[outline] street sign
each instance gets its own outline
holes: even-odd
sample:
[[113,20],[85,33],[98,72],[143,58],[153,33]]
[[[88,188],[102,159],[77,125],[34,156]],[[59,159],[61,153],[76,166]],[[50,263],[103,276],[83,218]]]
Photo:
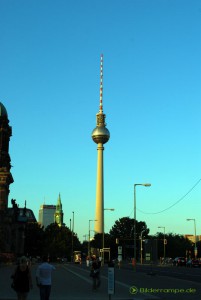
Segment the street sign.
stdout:
[[150,261],[151,256],[150,253],[146,253],[146,261]]
[[122,246],[118,246],[118,255],[122,255]]

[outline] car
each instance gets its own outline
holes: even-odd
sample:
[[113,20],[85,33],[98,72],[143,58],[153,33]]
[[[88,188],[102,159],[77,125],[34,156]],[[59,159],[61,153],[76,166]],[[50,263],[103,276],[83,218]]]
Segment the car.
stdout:
[[200,267],[200,265],[199,260],[195,259],[189,259],[186,263],[186,267]]
[[184,257],[176,257],[173,261],[173,266],[186,266],[186,258]]

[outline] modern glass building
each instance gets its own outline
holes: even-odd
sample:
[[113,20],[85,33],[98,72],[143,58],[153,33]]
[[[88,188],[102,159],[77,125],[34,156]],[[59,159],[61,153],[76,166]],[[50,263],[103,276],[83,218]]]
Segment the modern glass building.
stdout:
[[45,228],[49,225],[53,223],[54,223],[54,216],[56,209],[56,205],[44,205],[46,204],[40,206],[39,214],[39,218],[38,221],[40,225],[45,227],[43,228]]

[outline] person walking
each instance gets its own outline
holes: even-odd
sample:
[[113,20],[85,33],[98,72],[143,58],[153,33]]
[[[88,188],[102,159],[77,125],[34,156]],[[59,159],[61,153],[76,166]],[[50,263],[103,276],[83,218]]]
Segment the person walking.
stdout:
[[39,287],[40,291],[40,300],[49,300],[50,295],[51,291],[52,279],[52,271],[56,269],[55,268],[53,265],[49,264],[49,261],[47,256],[44,256],[43,258],[43,262],[37,269],[36,274],[36,278],[37,286]]
[[86,258],[86,266],[89,267],[90,263],[90,259],[88,255]]
[[91,269],[93,282],[93,287],[92,285],[93,290],[95,290],[99,287],[101,282],[100,277],[100,269],[101,263],[99,259],[98,260],[94,254],[92,257],[92,265]]
[[11,277],[13,279],[12,288],[16,291],[18,299],[19,300],[27,300],[30,289],[33,288],[32,284],[32,280],[30,267],[27,258],[24,256],[22,256],[19,261],[19,264],[15,270],[15,271]]

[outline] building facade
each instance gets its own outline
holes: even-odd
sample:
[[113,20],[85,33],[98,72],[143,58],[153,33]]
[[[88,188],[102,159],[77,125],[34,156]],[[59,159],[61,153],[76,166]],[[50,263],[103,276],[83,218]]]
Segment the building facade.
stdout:
[[9,126],[9,122],[8,115],[6,109],[2,103],[0,101],[0,212],[4,213],[7,210],[8,206],[8,196],[10,191],[9,187],[14,181],[12,175],[10,171],[11,167],[11,161],[9,153],[9,144],[10,138],[12,134],[12,128],[13,127]]
[[41,205],[39,211],[39,218],[38,220],[39,224],[45,228],[49,225],[53,223],[54,223],[54,216],[56,208],[56,205],[47,205],[43,204],[45,205]]
[[11,199],[12,207],[8,207],[8,199],[10,190],[10,186],[14,181],[12,175],[10,171],[11,167],[11,161],[9,153],[9,146],[10,138],[12,135],[12,129],[9,125],[9,121],[7,111],[3,104],[0,101],[0,253],[11,253],[15,255],[20,255],[24,254],[24,235],[26,224],[29,222],[36,222],[36,220],[32,210],[26,208],[26,200],[24,208],[20,208],[17,204],[15,199]]

